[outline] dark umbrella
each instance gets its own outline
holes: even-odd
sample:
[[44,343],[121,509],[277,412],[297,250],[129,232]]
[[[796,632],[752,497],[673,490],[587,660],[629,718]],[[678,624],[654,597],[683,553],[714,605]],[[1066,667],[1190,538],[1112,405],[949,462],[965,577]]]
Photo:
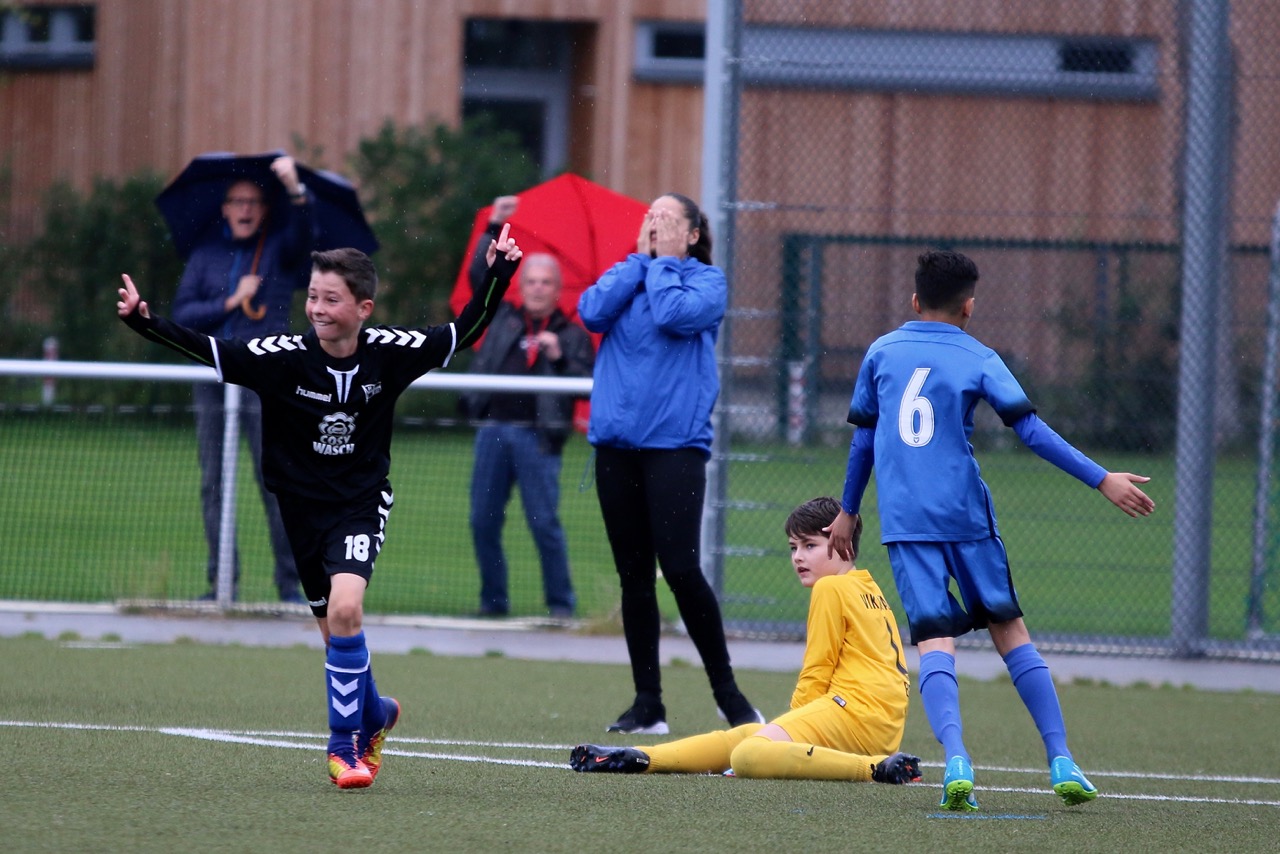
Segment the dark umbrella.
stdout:
[[[250,179],[261,186],[272,211],[286,210],[289,202],[285,189],[270,168],[270,164],[286,152],[276,151],[255,155],[242,155],[220,152],[199,155],[157,196],[155,203],[165,219],[178,252],[185,259],[207,230],[222,219],[221,207],[228,187],[237,180]],[[353,246],[369,255],[380,245],[366,220],[354,188],[345,178],[333,172],[312,169],[297,162],[297,174],[314,198],[313,216],[317,230],[316,250]],[[267,228],[274,229],[283,226],[283,218],[268,215]]]
[[[613,191],[579,176],[567,173],[517,194],[520,203],[511,219],[512,233],[526,256],[537,251],[552,254],[559,260],[562,273],[562,287],[559,306],[568,317],[576,317],[578,297],[611,266],[636,250],[637,237],[648,205]],[[477,214],[468,248],[450,300],[451,306],[456,313],[467,303],[471,293],[467,271],[477,243],[484,234],[492,206],[481,209]],[[507,298],[519,303],[519,292],[514,287]]]

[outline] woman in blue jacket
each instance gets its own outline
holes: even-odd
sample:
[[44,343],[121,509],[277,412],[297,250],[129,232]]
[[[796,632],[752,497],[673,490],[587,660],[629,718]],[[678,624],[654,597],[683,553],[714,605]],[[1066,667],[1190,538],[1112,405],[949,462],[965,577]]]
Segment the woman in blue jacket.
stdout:
[[656,561],[677,602],[684,623],[702,659],[721,715],[732,725],[765,721],[737,687],[730,662],[719,605],[700,568],[701,520],[712,437],[711,413],[719,391],[715,344],[728,299],[724,272],[711,264],[711,239],[707,219],[691,199],[671,192],[654,201],[641,226],[636,252],[611,268],[579,298],[579,318],[589,331],[603,334],[595,365],[588,440],[596,448],[596,483],[601,510],[621,584],[622,618],[636,692],[635,702],[606,731],[634,734],[668,734],[659,667],[660,617],[656,593]]

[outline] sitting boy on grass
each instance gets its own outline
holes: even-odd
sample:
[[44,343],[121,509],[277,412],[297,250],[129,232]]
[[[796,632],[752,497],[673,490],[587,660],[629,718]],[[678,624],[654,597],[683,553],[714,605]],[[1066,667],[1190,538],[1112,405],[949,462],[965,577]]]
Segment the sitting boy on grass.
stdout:
[[834,780],[899,784],[920,780],[919,757],[898,752],[905,724],[910,686],[895,617],[871,574],[854,566],[860,527],[854,535],[853,552],[848,560],[828,553],[828,527],[841,510],[837,499],[821,496],[796,507],[785,523],[793,565],[801,584],[811,590],[804,661],[788,712],[766,724],[753,723],[643,748],[578,745],[570,753],[570,767],[580,772],[653,773],[732,773],[738,777]]

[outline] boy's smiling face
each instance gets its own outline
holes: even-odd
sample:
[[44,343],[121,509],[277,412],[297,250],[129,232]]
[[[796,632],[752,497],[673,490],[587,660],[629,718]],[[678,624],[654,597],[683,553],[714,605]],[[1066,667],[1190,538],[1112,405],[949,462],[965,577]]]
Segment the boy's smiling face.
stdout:
[[371,314],[374,303],[370,300],[358,301],[343,277],[333,272],[321,272],[313,270],[306,298],[306,314],[324,348],[333,355],[344,356],[354,352],[354,345],[363,323]]
[[792,563],[802,585],[807,588],[811,588],[819,578],[840,574],[850,569],[852,565],[835,554],[828,556],[828,537],[824,534],[805,534],[788,538]]

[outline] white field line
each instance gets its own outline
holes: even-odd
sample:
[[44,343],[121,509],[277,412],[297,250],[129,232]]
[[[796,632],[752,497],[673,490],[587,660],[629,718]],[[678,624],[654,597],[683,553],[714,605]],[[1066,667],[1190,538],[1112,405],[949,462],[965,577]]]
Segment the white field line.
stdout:
[[[195,727],[152,727],[148,726],[0,720],[0,728],[24,728],[114,732],[149,732],[219,742],[278,748],[315,750],[324,747],[328,734],[290,731],[233,730]],[[530,759],[511,759],[488,756],[409,750],[387,746],[383,752],[393,756],[526,767],[568,769],[567,762],[549,762]],[[1089,776],[1193,782],[1218,782],[1251,785],[1280,785],[1280,778],[1214,775],[1182,775],[1158,773],[1089,770]],[[395,744],[500,749],[533,750],[566,752],[574,745],[521,742],[500,742],[412,737],[394,737]],[[1108,799],[1280,807],[1280,800],[1226,798],[1114,792],[1106,791],[1101,796]],[[1046,794],[1046,789],[979,785],[978,791],[1026,794]],[[1043,768],[983,767],[979,771],[1040,775],[1046,773]],[[914,788],[932,788],[934,784],[907,784]],[[922,767],[942,767],[941,763],[921,762]]]

